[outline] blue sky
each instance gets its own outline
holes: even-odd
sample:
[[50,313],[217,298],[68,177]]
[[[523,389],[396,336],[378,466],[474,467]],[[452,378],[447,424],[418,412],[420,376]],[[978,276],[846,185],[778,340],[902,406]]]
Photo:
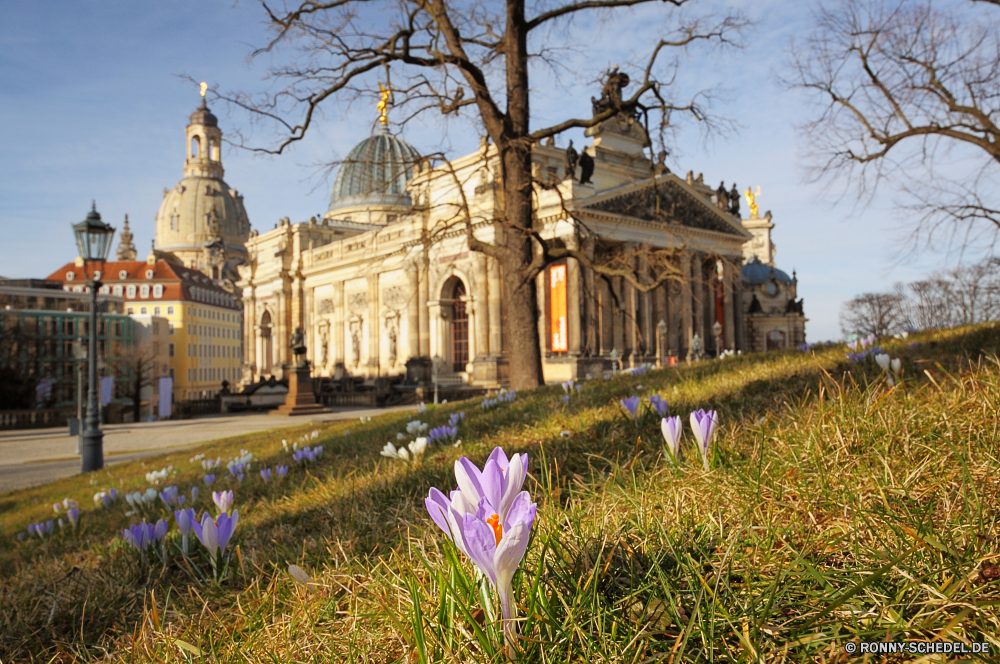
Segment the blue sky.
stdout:
[[[264,91],[268,59],[248,62],[251,49],[265,42],[264,14],[257,3],[210,0],[145,3],[84,0],[74,2],[18,3],[7,8],[0,29],[0,232],[0,276],[41,278],[76,256],[70,226],[83,218],[94,198],[105,219],[119,228],[127,212],[141,256],[147,253],[162,192],[182,178],[185,124],[199,102],[197,89],[184,75],[227,90]],[[715,111],[740,122],[739,134],[705,143],[695,126],[683,129],[671,169],[704,173],[706,182],[761,186],[760,210],[772,210],[778,266],[789,273],[796,268],[808,318],[807,335],[811,341],[840,337],[837,316],[841,302],[860,292],[888,288],[893,282],[914,279],[938,264],[932,254],[906,266],[892,262],[900,226],[889,197],[878,198],[868,208],[856,209],[804,180],[802,169],[804,151],[794,126],[807,118],[808,107],[797,93],[782,90],[775,77],[790,39],[810,26],[810,3],[793,0],[767,0],[746,5],[755,24],[747,34],[747,48],[741,52],[695,51],[684,65],[676,87],[680,93],[710,84],[729,87],[727,98]],[[325,210],[332,182],[316,166],[341,157],[371,129],[375,111],[361,102],[350,107],[330,107],[314,135],[281,157],[261,157],[227,146],[223,155],[227,183],[243,193],[252,226],[264,231],[284,216],[298,222]],[[664,6],[583,21],[539,37],[553,44],[576,44],[559,54],[567,70],[533,72],[533,112],[537,126],[589,111],[589,96],[598,94],[596,79],[608,65],[639,62],[664,25]],[[457,156],[476,149],[479,134],[473,125],[458,121],[445,126],[430,116],[424,122],[406,128],[403,135],[422,152],[444,149]],[[224,132],[247,127],[247,118],[214,106]],[[693,6],[723,11],[724,4],[697,2]]]

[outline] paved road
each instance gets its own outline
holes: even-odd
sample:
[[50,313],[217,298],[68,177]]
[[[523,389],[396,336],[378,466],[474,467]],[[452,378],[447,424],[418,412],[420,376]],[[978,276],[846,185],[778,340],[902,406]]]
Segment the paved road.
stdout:
[[[378,409],[340,408],[326,414],[314,416],[282,417],[258,414],[210,416],[196,419],[133,424],[107,425],[103,426],[105,463],[111,464],[189,447],[212,440],[272,429],[302,425],[311,422],[335,421],[375,415],[395,410],[416,409],[415,405]],[[66,429],[54,429],[0,432],[0,493],[54,481],[80,472],[80,460],[76,453],[77,437],[66,435]]]

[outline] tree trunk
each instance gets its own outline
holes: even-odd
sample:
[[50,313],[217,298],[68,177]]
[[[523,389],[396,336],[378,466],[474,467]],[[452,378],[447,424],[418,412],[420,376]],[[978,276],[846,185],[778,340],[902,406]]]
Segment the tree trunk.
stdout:
[[530,108],[529,103],[527,34],[523,0],[509,0],[507,4],[507,23],[505,37],[507,104],[506,118],[499,136],[494,136],[503,163],[504,215],[503,258],[499,261],[503,273],[505,306],[504,329],[509,355],[510,384],[513,389],[528,389],[544,383],[537,319],[538,312],[535,280],[526,272],[533,259],[533,243],[527,232],[533,227],[531,156],[531,141],[529,137]]

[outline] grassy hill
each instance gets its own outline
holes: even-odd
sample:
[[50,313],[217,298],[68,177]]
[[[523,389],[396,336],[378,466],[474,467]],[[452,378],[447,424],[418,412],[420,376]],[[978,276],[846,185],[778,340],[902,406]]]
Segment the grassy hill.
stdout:
[[[994,658],[1000,657],[1000,544],[998,538],[1000,327],[996,324],[916,335],[882,345],[903,364],[903,381],[891,387],[874,361],[848,362],[843,346],[736,358],[587,382],[565,405],[559,385],[533,390],[487,412],[471,401],[318,428],[249,435],[0,496],[0,662],[499,662],[507,660],[495,621],[496,596],[479,588],[471,565],[429,518],[422,501],[430,488],[455,489],[454,461],[464,455],[481,465],[495,446],[530,455],[526,488],[539,505],[531,543],[514,583],[522,662],[841,661],[847,642],[931,640],[989,644]],[[217,583],[198,543],[186,559],[179,551],[180,535],[171,516],[166,564],[156,556],[139,557],[117,533],[131,523],[167,517],[161,501],[130,517],[124,499],[98,510],[91,497],[98,490],[145,491],[147,471],[174,466],[159,488],[201,486],[196,510],[212,509],[211,489],[233,489],[239,515],[230,564]],[[461,447],[432,447],[418,464],[378,455],[413,418],[437,427],[462,410]],[[686,425],[679,468],[665,456],[657,417],[634,424],[617,403],[623,397],[662,394]],[[719,411],[715,467],[704,472],[686,419],[697,408]],[[58,530],[49,538],[17,537],[29,524],[54,518],[52,504],[67,497],[79,502],[79,528]],[[296,465],[289,448],[304,435],[325,449],[316,464]],[[242,482],[229,476],[224,462],[243,450],[253,453],[252,470]],[[198,453],[224,461],[211,488],[204,487]],[[289,464],[287,477],[262,481],[258,469]],[[305,585],[288,573],[292,563],[311,577]]]

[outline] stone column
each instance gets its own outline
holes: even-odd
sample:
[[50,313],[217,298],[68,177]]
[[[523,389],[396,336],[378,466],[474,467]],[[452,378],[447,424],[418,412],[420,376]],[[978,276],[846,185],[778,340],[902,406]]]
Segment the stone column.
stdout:
[[743,312],[743,293],[742,274],[738,261],[733,276],[733,300],[735,332],[735,340],[736,348],[746,353],[747,352],[746,323]]
[[488,300],[489,328],[489,353],[494,356],[501,356],[502,350],[501,287],[502,289],[499,265],[495,259],[487,257]]
[[367,275],[368,295],[368,354],[367,365],[369,369],[369,376],[380,376],[380,337],[379,295],[379,274]]
[[470,355],[470,362],[476,359],[482,359],[488,354],[489,342],[489,328],[490,322],[488,300],[488,287],[487,264],[486,255],[476,252],[474,256],[475,274],[475,301],[474,305],[475,325],[475,358]]
[[[581,319],[582,281],[580,264],[575,258],[566,258],[567,272],[566,294],[567,298],[567,323],[568,345],[567,356],[575,358],[581,356],[582,343],[581,334],[582,330]],[[575,237],[566,238],[567,247],[571,249],[577,249]]]
[[706,298],[704,276],[704,262],[702,254],[696,253],[693,258],[692,263],[692,290],[694,294],[693,309],[693,323],[694,327],[693,332],[698,334],[701,340],[703,352],[707,347],[705,333],[705,306]]
[[346,305],[343,280],[333,283],[333,301],[334,311],[333,332],[332,336],[334,348],[334,376],[338,379],[343,376],[346,349],[345,344],[345,317]]
[[409,358],[415,358],[420,356],[419,343],[420,339],[419,318],[419,285],[420,271],[414,266],[410,266],[406,272],[408,285],[407,290],[407,324],[408,354]]
[[[643,339],[643,361],[647,360],[651,354],[655,353],[656,349],[655,325],[654,314],[652,307],[652,295],[650,291],[638,292],[640,329]],[[644,285],[648,285],[652,280],[648,263],[648,257],[644,255],[639,257],[639,271]]]
[[[625,329],[624,322],[625,308],[627,304],[623,296],[623,277],[612,277],[612,284],[613,291],[609,308],[612,322],[611,349],[617,349],[619,358],[623,357],[625,346]],[[617,300],[617,307],[615,303]]]
[[[597,305],[598,301],[597,297],[595,273],[592,269],[584,268],[583,275],[584,329],[583,353],[587,356],[593,356],[598,353],[597,342],[597,328],[598,324]],[[584,242],[583,250],[586,256],[592,261],[594,256],[594,238],[587,238]]]
[[723,297],[724,309],[724,321],[723,325],[724,345],[727,350],[734,350],[736,345],[735,334],[735,325],[733,289],[733,284],[734,272],[732,264],[727,260],[723,258],[723,283],[724,293]]
[[419,336],[420,356],[428,358],[432,358],[431,347],[431,337],[428,304],[429,306],[429,263],[425,252],[420,259],[419,275],[420,275],[418,291],[419,325]]
[[693,299],[692,276],[692,264],[691,255],[687,252],[682,252],[680,259],[681,273],[682,277],[680,299],[681,331],[681,345],[678,349],[679,353],[687,354],[689,352],[694,331],[693,326]]
[[[251,282],[249,286],[250,295],[243,300],[244,304],[244,325],[243,334],[244,338],[243,343],[245,355],[243,359],[245,367],[254,366],[254,371],[249,374],[249,379],[254,380],[259,373],[260,368],[256,362],[257,355],[256,348],[257,325],[256,306],[256,300],[254,294],[254,286]],[[179,354],[182,349],[176,348],[175,353]]]

